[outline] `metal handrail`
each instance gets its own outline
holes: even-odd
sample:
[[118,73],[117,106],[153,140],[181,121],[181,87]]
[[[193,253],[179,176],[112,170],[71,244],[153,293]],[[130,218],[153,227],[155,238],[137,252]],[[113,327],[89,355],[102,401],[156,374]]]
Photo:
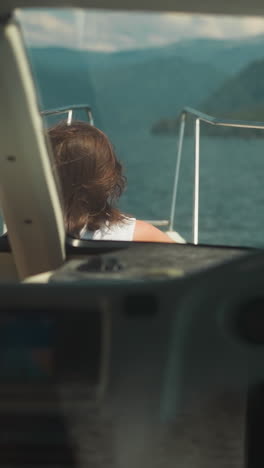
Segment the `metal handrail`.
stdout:
[[178,192],[179,178],[183,144],[186,120],[186,116],[189,115],[195,117],[195,140],[194,181],[193,210],[193,243],[198,245],[199,229],[199,193],[200,171],[200,120],[211,125],[227,127],[247,128],[258,129],[264,129],[264,122],[245,121],[224,119],[219,119],[189,107],[185,107],[181,112],[179,118],[180,121],[179,134],[175,172],[172,196],[172,199],[170,217],[169,230],[173,230],[175,220],[177,196]]
[[71,125],[72,120],[74,112],[80,110],[85,110],[87,115],[88,121],[91,125],[94,125],[94,121],[91,107],[87,104],[78,104],[80,105],[76,105],[66,106],[54,109],[49,110],[41,111],[41,116],[60,115],[65,113],[69,114],[67,116],[67,125]]

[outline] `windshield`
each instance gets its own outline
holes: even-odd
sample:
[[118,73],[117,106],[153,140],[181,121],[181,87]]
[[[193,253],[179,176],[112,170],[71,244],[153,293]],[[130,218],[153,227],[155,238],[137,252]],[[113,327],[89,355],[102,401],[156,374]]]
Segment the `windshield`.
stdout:
[[[66,106],[85,104],[90,105],[95,126],[104,131],[114,145],[118,159],[122,162],[127,180],[127,188],[120,199],[120,209],[129,216],[153,222],[162,230],[175,230],[188,241],[193,241],[193,207],[195,167],[194,162],[195,149],[194,133],[195,119],[188,117],[184,136],[175,211],[171,210],[173,197],[179,129],[179,113],[186,105],[219,118],[253,121],[264,121],[264,87],[262,77],[264,66],[264,19],[258,18],[234,17],[165,13],[113,12],[103,10],[57,9],[49,10],[18,10],[17,15],[22,27],[38,91],[41,112]],[[264,167],[263,144],[263,131],[258,129],[220,128],[201,122],[199,192],[199,243],[252,246],[263,245],[263,227],[264,223],[262,174]],[[67,115],[45,117],[47,126]],[[77,111],[76,118],[85,120],[87,116]]]

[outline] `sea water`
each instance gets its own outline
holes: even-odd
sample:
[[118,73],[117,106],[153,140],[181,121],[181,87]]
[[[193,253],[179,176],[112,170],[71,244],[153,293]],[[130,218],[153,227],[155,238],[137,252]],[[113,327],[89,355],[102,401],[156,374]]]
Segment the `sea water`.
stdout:
[[[264,146],[262,138],[231,138],[205,137],[201,135],[200,150],[199,226],[199,243],[251,246],[264,246],[264,186],[263,182],[264,170]],[[121,202],[122,209],[142,219],[168,219],[171,205],[173,181],[175,173],[177,150],[177,135],[153,135],[145,128],[134,132],[130,131],[125,134],[120,135],[116,131],[111,135],[116,147],[117,152],[123,163],[128,181],[127,189]],[[193,204],[194,180],[194,139],[188,136],[184,141],[175,216],[175,227],[187,240],[192,241]]]

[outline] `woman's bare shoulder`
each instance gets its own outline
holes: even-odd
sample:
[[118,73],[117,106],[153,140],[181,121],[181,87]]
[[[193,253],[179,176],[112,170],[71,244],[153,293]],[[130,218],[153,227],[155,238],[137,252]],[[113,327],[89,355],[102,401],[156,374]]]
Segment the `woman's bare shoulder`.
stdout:
[[135,241],[158,242],[172,243],[174,242],[169,236],[152,225],[144,221],[141,221],[137,220],[136,222],[133,240]]

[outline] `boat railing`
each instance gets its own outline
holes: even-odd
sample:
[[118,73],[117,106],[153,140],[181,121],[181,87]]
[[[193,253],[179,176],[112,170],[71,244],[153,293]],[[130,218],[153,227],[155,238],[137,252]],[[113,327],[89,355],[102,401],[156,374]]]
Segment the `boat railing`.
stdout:
[[186,119],[187,115],[194,117],[194,180],[192,226],[193,243],[198,245],[199,237],[199,195],[200,173],[200,123],[201,121],[211,125],[226,127],[248,128],[255,129],[264,129],[264,122],[245,121],[237,120],[222,119],[211,116],[189,107],[185,107],[181,112],[179,116],[179,133],[178,142],[176,163],[173,188],[169,224],[169,230],[173,231],[176,213],[176,205],[178,192],[180,168],[182,156],[183,143],[185,130]]
[[58,115],[67,114],[67,124],[70,125],[72,121],[74,113],[78,111],[85,111],[86,113],[88,122],[92,125],[94,125],[94,121],[91,107],[89,105],[85,104],[80,104],[78,105],[74,105],[62,107],[57,108],[48,110],[41,111],[41,115],[43,116],[47,116]]

